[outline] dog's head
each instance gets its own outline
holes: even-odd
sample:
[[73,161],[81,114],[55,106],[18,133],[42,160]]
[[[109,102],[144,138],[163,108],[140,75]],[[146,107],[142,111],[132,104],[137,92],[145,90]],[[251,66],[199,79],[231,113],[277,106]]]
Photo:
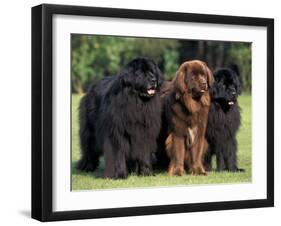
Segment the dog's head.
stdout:
[[160,87],[163,81],[163,75],[157,65],[153,60],[145,58],[136,58],[126,65],[121,72],[121,76],[123,84],[128,87],[130,87],[137,93],[142,97],[149,98],[153,97],[159,90]]
[[239,74],[239,70],[237,66],[235,65],[230,66],[232,67],[227,68],[223,68],[216,70],[214,74],[215,82],[215,83],[212,89],[212,97],[213,99],[222,103],[230,106],[235,104],[239,95],[241,94],[241,88]]
[[213,75],[211,71],[205,63],[201,61],[197,60],[191,60],[193,61],[188,61],[183,63],[179,68],[176,74],[175,80],[175,87],[178,93],[183,94],[183,93],[187,93],[191,94],[193,98],[201,97],[204,93],[208,92],[209,89],[212,85],[214,81]]

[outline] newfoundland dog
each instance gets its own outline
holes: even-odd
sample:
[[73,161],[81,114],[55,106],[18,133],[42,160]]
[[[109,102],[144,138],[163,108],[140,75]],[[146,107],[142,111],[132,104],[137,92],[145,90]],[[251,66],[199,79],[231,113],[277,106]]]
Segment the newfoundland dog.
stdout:
[[161,126],[161,114],[162,108],[159,93],[160,86],[163,80],[163,76],[160,70],[154,61],[144,58],[136,58],[123,68],[118,75],[106,77],[90,87],[87,93],[82,99],[80,105],[80,143],[82,156],[78,164],[78,169],[88,171],[93,171],[99,166],[99,157],[104,153],[105,164],[104,177],[109,178],[118,179],[127,178],[129,172],[134,172],[140,175],[152,175],[152,164],[154,160],[154,155],[157,148],[157,137],[159,134]]
[[168,136],[166,140],[166,151],[170,161],[168,169],[168,174],[181,176],[185,172],[184,168],[188,165],[190,174],[197,174],[207,175],[203,165],[204,155],[207,150],[207,142],[205,138],[205,134],[207,123],[210,101],[209,89],[213,82],[213,74],[204,62],[198,60],[186,61],[180,66],[172,83],[173,87],[172,91],[168,91],[168,95],[165,101],[165,111],[168,122]]
[[234,65],[229,68],[218,69],[214,74],[215,82],[211,92],[211,99],[212,99],[208,118],[208,122],[206,136],[209,145],[209,149],[205,159],[205,165],[206,169],[211,170],[211,159],[214,154],[216,157],[217,171],[242,171],[244,170],[237,167],[237,144],[236,135],[240,125],[240,110],[237,99],[241,92],[239,73],[238,67]]

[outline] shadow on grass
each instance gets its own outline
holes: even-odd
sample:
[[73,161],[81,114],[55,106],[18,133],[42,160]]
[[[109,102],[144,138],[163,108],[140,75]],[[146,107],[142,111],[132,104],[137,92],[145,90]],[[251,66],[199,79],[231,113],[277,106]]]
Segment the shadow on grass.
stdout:
[[75,175],[84,176],[90,176],[94,178],[105,178],[103,177],[104,165],[104,161],[102,157],[100,160],[100,162],[99,167],[94,171],[93,172],[89,172],[78,170],[77,167],[78,161],[72,161],[72,169],[71,173],[73,177]]
[[[72,176],[76,176],[74,175],[81,176],[89,176],[95,178],[99,178],[103,179],[104,178],[103,174],[104,170],[104,160],[101,156],[99,166],[95,171],[91,172],[82,171],[77,169],[77,167],[78,161],[73,161],[72,164]],[[166,173],[167,171],[167,169],[165,169],[162,167],[158,168],[153,170],[153,175],[150,176],[156,176],[160,174]],[[131,171],[130,176],[135,176],[136,174],[132,172]]]

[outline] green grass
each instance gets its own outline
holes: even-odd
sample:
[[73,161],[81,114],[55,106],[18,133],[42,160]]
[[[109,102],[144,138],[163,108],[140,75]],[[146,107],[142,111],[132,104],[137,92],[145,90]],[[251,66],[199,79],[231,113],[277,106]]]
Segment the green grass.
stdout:
[[75,167],[80,157],[80,152],[78,132],[79,127],[78,122],[78,107],[81,96],[73,95],[72,98],[72,190],[79,190],[104,189],[120,188],[143,187],[181,185],[206,184],[233,183],[243,183],[251,181],[251,149],[252,145],[251,132],[251,96],[248,95],[240,96],[239,101],[242,113],[242,121],[238,136],[238,166],[245,169],[246,171],[242,173],[216,172],[211,172],[206,176],[194,176],[187,174],[181,177],[176,176],[172,177],[168,176],[166,172],[156,172],[154,176],[146,176],[148,177],[131,175],[126,180],[114,180],[102,178],[104,163],[102,157],[100,167],[94,172],[88,173],[77,170]]

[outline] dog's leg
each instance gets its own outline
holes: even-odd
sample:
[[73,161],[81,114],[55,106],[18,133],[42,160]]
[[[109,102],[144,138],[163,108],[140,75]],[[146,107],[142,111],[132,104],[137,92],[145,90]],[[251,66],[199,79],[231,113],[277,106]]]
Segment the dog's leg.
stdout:
[[101,152],[96,146],[95,137],[93,129],[90,129],[90,123],[87,116],[86,107],[87,109],[86,102],[86,97],[84,96],[81,101],[80,103],[79,118],[79,122],[80,126],[79,133],[81,152],[81,158],[78,163],[77,165],[77,169],[82,170],[89,171],[93,171],[98,167],[99,163],[99,158],[101,154]]
[[193,131],[196,131],[196,138],[193,143],[193,144],[190,149],[191,161],[190,168],[190,172],[191,174],[202,175],[207,175],[207,174],[203,165],[205,154],[207,152],[208,144],[205,138],[205,132],[204,128],[199,128],[195,127],[194,129],[193,127]]
[[204,99],[205,106],[201,111],[196,114],[198,118],[196,122],[200,122],[201,123],[195,125],[192,129],[192,130],[196,135],[192,146],[190,149],[191,161],[190,172],[191,174],[200,175],[207,175],[207,173],[205,169],[203,164],[205,155],[207,151],[208,147],[208,143],[205,137],[206,129],[207,125],[209,106],[208,108],[209,99],[209,95],[203,97],[206,97],[205,98],[201,97],[201,101],[203,101],[202,98]]
[[241,171],[242,172],[245,170],[243,169],[239,169],[237,166],[237,142],[236,140],[232,140],[228,142],[227,143],[225,156],[226,162],[226,170],[233,172]]
[[82,156],[77,165],[77,169],[81,170],[85,170],[86,172],[93,171],[99,166],[99,158],[101,154],[101,153],[97,148],[94,143],[94,138],[92,135],[83,133],[85,134],[80,135],[80,144],[82,152]]
[[213,147],[210,145],[209,145],[206,152],[204,159],[204,166],[206,171],[211,171],[212,169],[212,155]]
[[154,154],[154,150],[155,152],[157,147],[156,138],[155,139],[155,143],[151,142],[148,137],[147,138],[143,132],[142,134],[135,138],[130,140],[130,158],[129,162],[134,161],[136,166],[135,168],[135,172],[139,175],[145,176],[149,176],[153,175],[152,162],[153,162]]
[[105,163],[104,176],[105,178],[118,179],[126,179],[128,176],[128,168],[126,162],[125,154],[128,150],[129,146],[123,144],[122,148],[120,148],[120,145],[114,144],[116,145],[112,145],[111,140],[106,138],[103,146]]
[[185,151],[186,153],[185,146],[185,138],[183,137],[179,137],[175,135],[173,135],[172,140],[172,149],[170,152],[170,158],[171,158],[168,170],[168,173],[170,176],[175,175],[182,176],[185,172],[184,167]]
[[223,153],[221,149],[221,147],[216,147],[216,163],[217,167],[216,169],[217,171],[221,171],[225,170],[225,163]]
[[149,176],[153,175],[152,164],[152,154],[149,152],[145,152],[142,157],[138,159],[137,163],[139,167],[138,172],[136,172],[140,175],[145,176]]
[[190,150],[191,156],[191,162],[190,173],[194,175],[207,175],[207,173],[203,165],[204,147],[204,141],[203,141],[199,139],[198,141],[194,143],[194,144]]

